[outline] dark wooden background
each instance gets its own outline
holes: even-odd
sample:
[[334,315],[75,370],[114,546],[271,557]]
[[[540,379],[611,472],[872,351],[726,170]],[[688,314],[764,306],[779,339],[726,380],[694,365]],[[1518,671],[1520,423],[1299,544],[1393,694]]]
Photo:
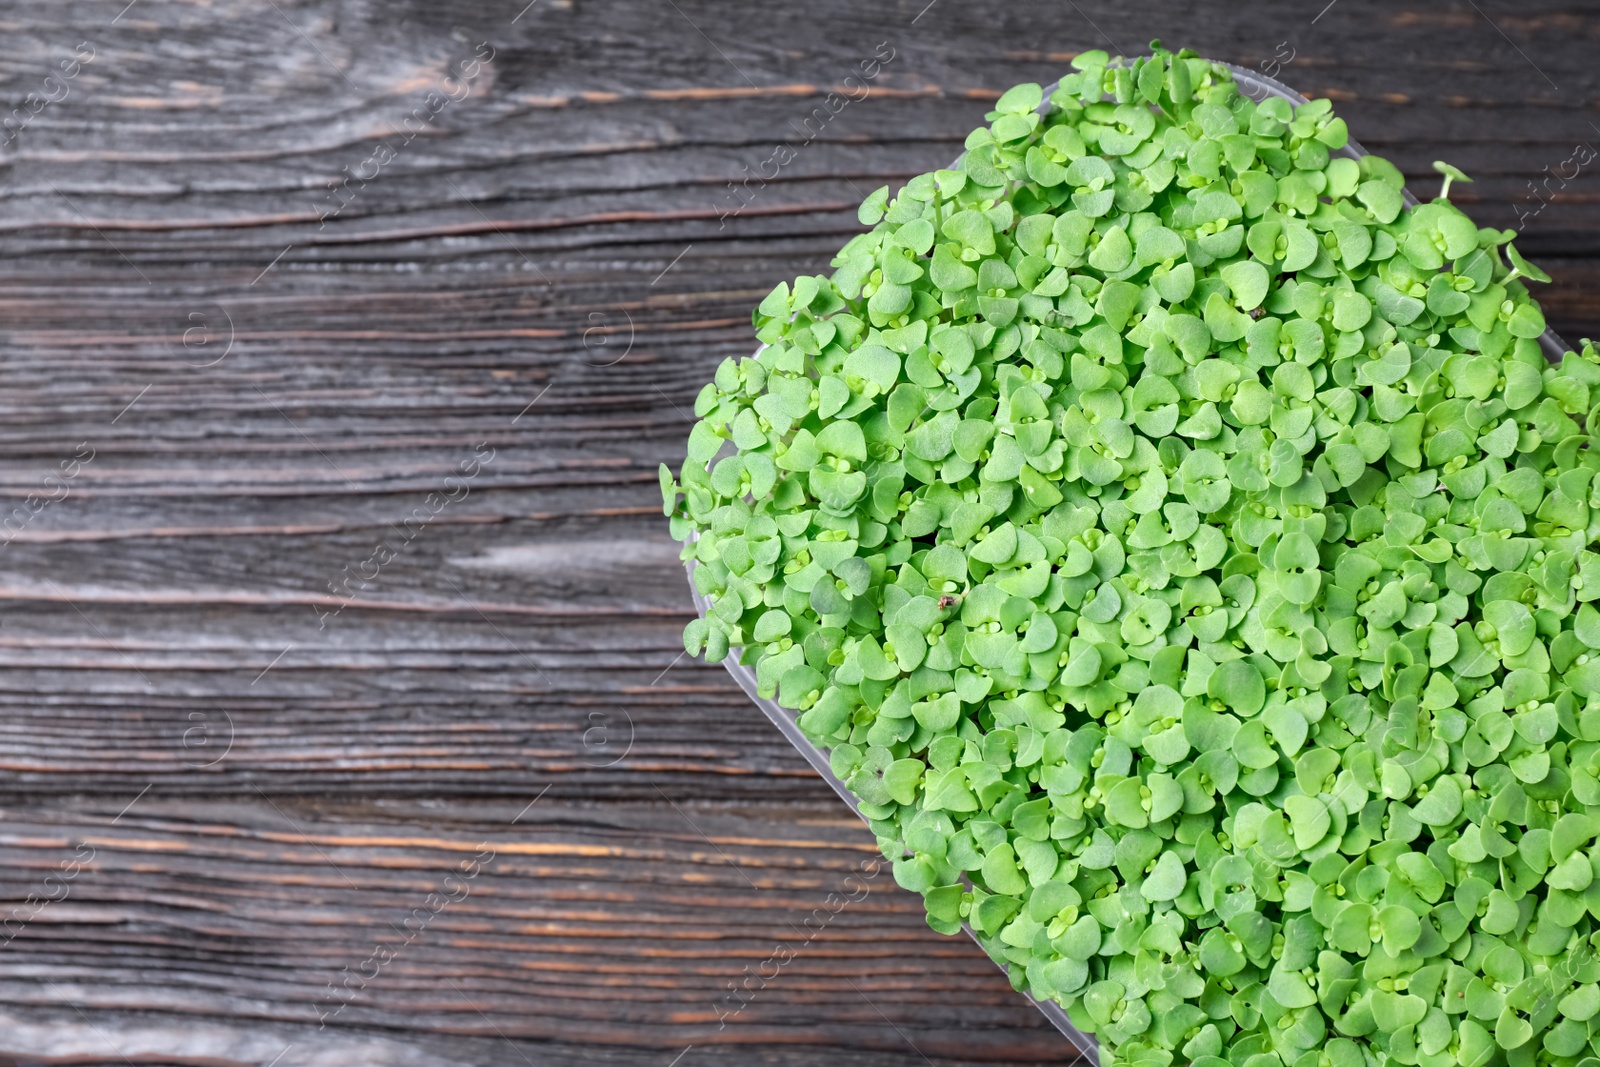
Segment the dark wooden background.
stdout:
[[[655,467],[681,460],[693,396],[721,358],[750,351],[749,307],[779,279],[819,270],[852,231],[860,195],[951,159],[998,91],[1022,80],[1050,81],[1080,49],[1140,50],[1151,37],[1253,67],[1278,57],[1286,82],[1336,101],[1356,136],[1430,190],[1430,161],[1443,156],[1479,179],[1457,195],[1483,223],[1524,227],[1523,249],[1556,277],[1544,296],[1552,324],[1574,341],[1600,325],[1600,159],[1533,196],[1530,185],[1599,140],[1596,4],[1532,2],[1016,2],[725,4],[696,0],[209,0],[0,3],[0,102],[17,111],[0,162],[0,510],[18,507],[0,565],[0,918],[0,1064],[543,1065],[1061,1063],[1071,1051],[971,943],[927,931],[918,901],[881,876],[807,941],[802,925],[873,851],[870,837],[719,669],[678,657],[691,604],[659,511]],[[894,51],[865,98],[848,104],[736,217],[727,183],[769,156],[882,41]],[[401,121],[486,41],[495,57],[406,144]],[[477,449],[493,456],[408,543],[395,531]],[[403,921],[485,846],[494,858],[406,944]],[[721,1028],[718,998],[786,944],[796,956]],[[334,218],[329,183],[383,144],[395,154]],[[333,986],[386,944],[395,955],[337,1013]],[[84,44],[95,56],[64,83],[44,80]],[[45,479],[75,455],[93,457],[64,482]],[[377,542],[399,549],[373,573]],[[33,114],[28,93],[58,97]]]

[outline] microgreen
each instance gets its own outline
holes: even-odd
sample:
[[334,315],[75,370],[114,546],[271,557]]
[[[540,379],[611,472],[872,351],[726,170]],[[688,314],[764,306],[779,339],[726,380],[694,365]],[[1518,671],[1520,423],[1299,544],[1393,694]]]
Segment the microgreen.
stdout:
[[1002,95],[956,165],[871,194],[831,272],[778,285],[753,313],[759,352],[724,362],[700,395],[681,473],[661,469],[665,510],[710,611],[685,629],[686,648],[715,662],[735,650],[855,792],[900,885],[924,895],[931,927],[949,934],[968,924],[1018,988],[1062,1004],[1112,1063],[1256,1067],[1592,1065],[1600,1048],[1600,552],[1600,456],[1586,428],[1600,405],[1600,355],[1589,341],[1551,367],[1538,343],[1546,322],[1523,282],[1549,280],[1493,229],[1480,229],[1446,198],[1454,167],[1439,198],[1407,210],[1400,171],[1379,157],[1346,158],[1346,128],[1327,102],[1249,101],[1223,66],[1160,47],[1136,61],[1086,51],[1051,93],[1023,84]]
[[1441,199],[1448,198],[1449,189],[1452,181],[1459,181],[1465,183],[1470,183],[1474,180],[1454,166],[1444,161],[1434,161],[1433,168],[1444,177],[1439,195]]

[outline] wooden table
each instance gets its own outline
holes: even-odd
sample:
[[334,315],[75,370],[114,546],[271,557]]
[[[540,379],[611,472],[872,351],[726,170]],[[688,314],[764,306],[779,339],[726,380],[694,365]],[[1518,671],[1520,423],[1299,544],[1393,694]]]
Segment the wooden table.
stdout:
[[1600,177],[1595,174],[1598,18],[1578,4],[1233,3],[965,2],[711,4],[701,0],[387,0],[69,0],[4,7],[4,247],[0,593],[1,730],[0,1064],[551,1065],[1045,1063],[1071,1053],[971,942],[936,936],[887,874],[852,882],[873,841],[720,670],[678,655],[691,604],[659,511],[656,465],[681,459],[693,397],[720,359],[750,351],[749,307],[779,279],[819,270],[852,232],[861,195],[951,159],[1000,89],[1054,76],[1082,48],[1138,49],[1152,37],[1254,67],[1337,102],[1356,136],[1430,191],[1432,159],[1445,156],[1479,180],[1456,195],[1485,224],[1524,227],[1522,249],[1556,276],[1544,295],[1551,322],[1573,341],[1600,326]]

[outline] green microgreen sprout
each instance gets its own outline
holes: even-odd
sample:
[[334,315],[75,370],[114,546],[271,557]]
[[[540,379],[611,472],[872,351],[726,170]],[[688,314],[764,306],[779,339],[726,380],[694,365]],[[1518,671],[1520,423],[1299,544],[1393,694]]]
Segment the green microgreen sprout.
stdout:
[[1536,281],[1548,283],[1551,279],[1549,275],[1540,268],[1530,263],[1523,258],[1513,245],[1507,244],[1505,248],[1506,254],[1512,265],[1512,269],[1505,278],[1506,283],[1520,277],[1526,277]]
[[1444,176],[1439,195],[1439,199],[1447,199],[1452,181],[1459,181],[1465,183],[1472,183],[1473,179],[1454,166],[1444,161],[1433,161],[1434,170]]
[[968,925],[1018,989],[1061,1004],[1113,1064],[1209,1067],[1593,1067],[1600,1043],[1600,452],[1586,427],[1600,415],[1600,354],[1589,340],[1552,367],[1540,346],[1546,320],[1524,283],[1549,279],[1509,244],[1514,232],[1479,228],[1446,198],[1461,171],[1441,162],[1441,197],[1408,210],[1400,170],[1383,158],[1346,156],[1347,131],[1327,102],[1249,101],[1223,65],[1158,47],[1141,60],[1085,51],[1053,91],[1026,84],[1004,93],[956,165],[871,194],[829,273],[778,284],[753,313],[758,353],[724,361],[698,398],[682,471],[661,470],[664,508],[710,610],[684,631],[689,653],[740,657],[854,791],[901,886],[924,896],[930,926],[948,934]]

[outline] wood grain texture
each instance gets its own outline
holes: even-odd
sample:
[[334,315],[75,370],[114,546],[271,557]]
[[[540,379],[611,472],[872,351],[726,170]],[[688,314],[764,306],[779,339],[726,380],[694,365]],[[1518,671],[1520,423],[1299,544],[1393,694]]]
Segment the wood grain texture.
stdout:
[[[929,933],[916,900],[881,878],[810,937],[805,926],[873,847],[870,839],[720,670],[678,656],[691,605],[658,509],[655,466],[680,460],[694,395],[720,360],[753,347],[748,310],[778,279],[820,270],[853,231],[862,194],[950,160],[999,91],[1021,80],[1051,81],[1084,48],[1136,51],[1150,38],[1277,74],[1309,95],[1333,98],[1359,141],[1393,158],[1424,193],[1446,158],[1478,179],[1455,195],[1484,224],[1520,228],[1519,247],[1557,279],[1542,295],[1551,323],[1573,342],[1600,329],[1600,162],[1562,167],[1580,145],[1600,145],[1599,20],[1580,3],[1266,4],[843,3],[333,0],[70,0],[49,6],[0,0],[0,924],[0,1064],[544,1065],[1046,1063],[1072,1054],[973,944]],[[413,938],[403,925],[484,844],[495,858]],[[818,110],[882,41],[893,53],[865,93],[822,123]],[[804,940],[743,1010],[728,1018],[727,986]],[[399,951],[347,1003],[331,988],[385,945]],[[746,181],[783,141],[798,152],[774,177]]]
[[[781,1045],[808,1031],[807,1043],[876,1052],[885,1064],[953,1054],[1003,1062],[1050,1058],[1058,1039],[1042,1020],[1015,1013],[1016,998],[998,971],[967,944],[928,931],[917,899],[896,889],[851,815],[830,805],[743,810],[668,802],[653,806],[394,800],[338,805],[258,799],[207,805],[145,798],[119,818],[117,808],[79,802],[47,814],[7,810],[0,842],[0,893],[21,895],[45,885],[43,898],[5,926],[0,998],[20,1012],[73,1006],[117,1013],[160,1011],[260,1028],[314,1049],[312,1034],[394,1028],[397,1016],[415,1031],[509,1041],[529,1051],[562,1044],[574,1050],[540,1062],[580,1062],[602,1046],[660,1063],[687,1045]],[[910,1048],[880,1010],[925,1014]],[[959,1016],[939,1010],[959,999]]]

